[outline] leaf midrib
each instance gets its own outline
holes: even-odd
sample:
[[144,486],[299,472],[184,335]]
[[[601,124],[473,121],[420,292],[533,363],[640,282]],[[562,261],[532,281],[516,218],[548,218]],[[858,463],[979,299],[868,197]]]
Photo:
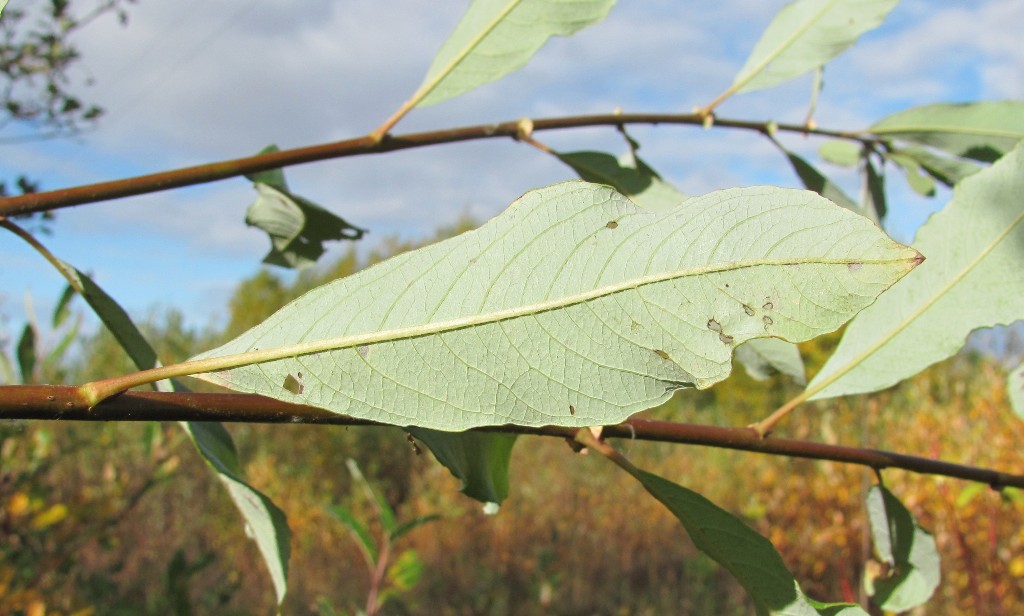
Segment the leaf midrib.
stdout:
[[[195,360],[178,365],[184,373],[191,374],[214,372],[244,366],[379,343],[439,334],[460,329],[485,325],[550,311],[588,302],[607,296],[670,280],[764,266],[813,265],[844,265],[857,264],[886,265],[902,261],[913,262],[917,257],[881,259],[830,258],[812,257],[781,259],[759,259],[686,268],[634,278],[615,284],[542,302],[443,321],[362,334],[351,335],[248,352]],[[196,369],[186,372],[191,366]]]
[[738,91],[744,87],[758,75],[762,73],[769,64],[777,58],[817,23],[839,0],[832,0],[822,7],[823,8],[809,19],[789,37],[783,39],[782,43],[775,48],[766,56],[764,60],[756,65],[742,78],[738,78],[731,89],[734,91]]

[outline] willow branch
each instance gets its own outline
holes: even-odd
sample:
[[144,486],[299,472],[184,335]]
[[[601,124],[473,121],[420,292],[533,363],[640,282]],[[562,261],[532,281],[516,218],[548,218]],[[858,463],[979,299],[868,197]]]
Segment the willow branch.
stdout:
[[[248,394],[178,393],[130,391],[104,401],[91,408],[76,386],[0,386],[0,419],[23,419],[77,421],[200,421],[353,425],[384,425],[370,421],[348,417],[310,406],[297,405]],[[621,424],[604,427],[602,436],[715,447],[774,455],[822,460],[861,465],[876,469],[897,468],[917,473],[945,476],[988,484],[994,488],[1013,487],[1024,488],[1024,475],[1014,474],[886,451],[774,437],[763,438],[751,429],[637,419],[631,419]],[[477,430],[559,437],[573,440],[579,429],[570,427],[546,427],[500,426]]]
[[[522,120],[382,137],[378,139],[369,135],[357,138],[228,160],[117,180],[10,197],[0,199],[0,216],[24,215],[227,179],[266,170],[344,157],[374,154],[458,142],[494,138],[515,138],[519,134]],[[703,125],[704,117],[699,114],[613,114],[573,116],[532,120],[533,132],[599,126],[617,127],[627,124]],[[852,139],[872,143],[872,138],[861,133],[814,128],[796,124],[781,124],[715,118],[714,127],[757,131],[763,133],[779,131]]]

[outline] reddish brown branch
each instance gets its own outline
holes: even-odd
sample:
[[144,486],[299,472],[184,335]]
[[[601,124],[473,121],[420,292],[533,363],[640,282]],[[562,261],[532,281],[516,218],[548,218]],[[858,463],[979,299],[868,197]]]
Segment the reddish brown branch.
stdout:
[[[0,216],[20,215],[53,210],[78,205],[161,191],[191,185],[211,182],[277,168],[342,157],[381,153],[440,144],[491,138],[516,138],[521,120],[385,137],[379,141],[369,136],[200,165],[124,179],[0,199]],[[533,120],[533,132],[596,126],[619,126],[627,124],[663,124],[702,125],[704,118],[698,114],[605,114]],[[763,132],[782,131],[857,139],[865,139],[858,134],[824,129],[811,129],[803,125],[787,124],[769,125],[764,122],[722,119],[716,119],[714,126]]]
[[[72,420],[80,421],[202,421],[269,423],[301,423],[347,425],[381,425],[370,421],[351,418],[313,407],[290,404],[259,396],[243,394],[224,394],[128,392],[105,401],[90,410],[76,387],[64,386],[0,386],[0,419]],[[781,438],[760,438],[753,429],[723,427],[637,419],[632,419],[624,423],[604,428],[602,436],[709,446],[768,454],[824,460],[868,466],[875,469],[898,468],[918,473],[946,476],[989,484],[992,488],[1013,487],[1024,488],[1024,476],[885,451]],[[490,431],[574,438],[578,428],[504,426],[485,429]]]

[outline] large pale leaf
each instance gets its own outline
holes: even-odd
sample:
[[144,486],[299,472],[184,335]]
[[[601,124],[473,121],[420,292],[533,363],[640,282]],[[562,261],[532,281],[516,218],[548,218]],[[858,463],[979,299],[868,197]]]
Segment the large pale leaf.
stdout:
[[1007,379],[1007,393],[1014,413],[1024,421],[1024,364],[1021,364],[1012,370]]
[[869,132],[882,137],[891,138],[933,147],[957,156],[991,162],[1009,151],[1024,138],[1024,101],[1007,100],[956,104],[946,103],[920,106],[890,115],[870,127]]
[[812,70],[823,65],[855,43],[860,34],[879,26],[899,0],[796,0],[780,10],[755,46],[745,64],[736,77],[730,91],[738,93],[771,87]]
[[204,379],[232,388],[387,423],[453,431],[498,424],[586,426],[617,423],[635,412],[665,402],[677,388],[711,386],[729,375],[732,349],[751,338],[772,336],[798,342],[835,329],[916,265],[919,253],[890,240],[874,224],[809,192],[766,187],[727,190],[688,200],[672,211],[647,212],[608,187],[576,181],[531,191],[482,228],[395,258],[307,293],[235,340],[195,359],[208,359]]
[[876,577],[865,576],[865,584],[875,603],[888,612],[904,612],[923,604],[932,596],[940,580],[940,557],[934,537],[917,523],[910,511],[886,488],[877,485],[871,487],[868,493],[866,505],[876,557],[886,566],[886,572]]
[[[253,538],[268,568],[279,604],[283,601],[287,588],[287,572],[290,553],[290,533],[284,513],[267,497],[245,482],[231,437],[221,424],[213,422],[180,422],[181,427],[188,433],[199,453],[215,472],[243,516],[249,536]],[[57,262],[63,274],[75,287],[82,289],[83,297],[140,370],[160,365],[156,353],[140,331],[120,305],[89,277],[67,263]],[[173,391],[182,387],[168,380],[154,384],[159,391]]]
[[608,153],[588,151],[579,152],[557,153],[558,158],[575,170],[583,180],[609,185],[639,205],[651,211],[663,211],[676,207],[688,197],[664,180],[640,158],[630,153],[618,159]]
[[414,427],[409,429],[410,433],[428,447],[440,463],[449,469],[452,474],[462,482],[461,491],[468,496],[484,503],[486,513],[496,513],[501,503],[507,498],[509,491],[508,470],[512,449],[516,441],[516,435],[491,432],[446,432]]
[[850,604],[822,604],[807,597],[771,543],[740,520],[697,493],[658,476],[635,468],[631,473],[638,479],[649,493],[661,502],[679,519],[696,546],[729,571],[740,582],[755,604],[758,614],[797,616],[867,616],[860,607]]
[[838,348],[808,386],[812,399],[875,391],[894,384],[959,351],[972,329],[1010,323],[1024,316],[1024,148],[1020,146],[990,167],[961,181],[954,190],[952,201],[929,219],[919,232],[914,245],[928,260],[849,325]]
[[474,0],[453,33],[437,53],[422,84],[411,100],[419,106],[436,104],[499,78],[524,66],[551,36],[566,36],[603,19],[614,5],[614,0]]

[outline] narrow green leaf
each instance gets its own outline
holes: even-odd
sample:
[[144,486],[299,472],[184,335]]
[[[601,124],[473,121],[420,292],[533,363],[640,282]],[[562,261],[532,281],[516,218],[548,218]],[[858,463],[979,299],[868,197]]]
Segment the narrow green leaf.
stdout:
[[398,524],[396,528],[390,533],[389,537],[392,542],[396,541],[417,527],[442,519],[438,513],[425,516],[421,516]]
[[878,26],[896,5],[899,0],[796,0],[782,8],[765,31],[735,79],[730,91],[737,93],[746,92],[771,87],[821,66],[854,44],[861,34]]
[[287,589],[287,569],[290,556],[290,532],[285,514],[267,497],[244,481],[230,435],[219,422],[180,422],[181,427],[190,435],[197,449],[217,475],[245,520],[247,535],[254,540],[268,568],[279,606],[283,600]]
[[54,309],[51,319],[51,323],[54,328],[60,327],[71,313],[70,308],[70,304],[76,294],[74,289],[71,285],[67,285],[62,293]]
[[887,213],[887,199],[885,189],[885,177],[876,168],[870,156],[865,155],[862,162],[861,173],[862,186],[861,193],[862,212],[877,224],[881,224]]
[[759,338],[751,340],[736,349],[736,359],[741,362],[748,374],[756,380],[764,380],[769,378],[777,372],[790,376],[799,385],[806,385],[806,374],[804,365],[798,348],[795,344],[774,338]]
[[866,504],[876,556],[889,567],[886,575],[873,579],[865,575],[865,584],[869,594],[877,605],[888,612],[903,612],[922,605],[931,597],[940,581],[940,558],[935,540],[929,532],[918,525],[912,515],[895,496],[884,487],[876,485],[869,489]]
[[928,197],[934,196],[935,192],[935,184],[933,180],[923,172],[919,163],[914,159],[897,152],[888,152],[885,157],[893,162],[903,170],[908,183],[913,190],[920,195]]
[[8,2],[8,0],[0,0],[0,16],[2,16],[3,11],[5,8]]
[[346,465],[356,482],[363,490],[367,498],[374,506],[378,514],[379,519],[385,533],[389,534],[393,532],[396,526],[396,516],[394,510],[384,497],[384,496],[376,491],[365,477],[354,459],[350,458],[346,460]]
[[439,462],[449,469],[452,474],[462,482],[461,491],[468,496],[488,505],[487,512],[496,514],[498,506],[507,498],[509,491],[508,470],[512,449],[516,441],[516,435],[482,432],[445,432],[423,428],[409,428],[410,433],[429,448]]
[[797,342],[834,330],[915,266],[921,255],[885,236],[873,223],[809,192],[768,187],[726,190],[695,198],[668,212],[648,212],[607,187],[568,181],[527,194],[482,228],[392,259],[309,292],[234,341],[194,358],[208,362],[180,366],[181,373],[212,371],[199,377],[228,387],[397,425],[461,432],[474,426],[507,424],[585,426],[618,423],[635,412],[662,403],[681,387],[708,387],[729,375],[733,348],[755,337],[776,337]]
[[557,157],[576,171],[582,179],[591,182],[609,185],[642,207],[652,211],[665,211],[675,207],[688,197],[664,180],[642,160],[632,154],[628,154],[618,159],[607,153],[600,152],[580,151],[582,152],[556,153]]
[[960,158],[941,156],[930,150],[918,147],[907,147],[905,148],[892,148],[893,152],[912,159],[918,163],[922,169],[934,178],[947,186],[951,187],[964,178],[980,171],[983,167],[971,161]]
[[74,324],[63,333],[58,344],[51,349],[43,360],[43,368],[47,373],[58,368],[71,345],[78,340],[79,329],[81,324],[81,319],[78,319]]
[[[229,434],[219,423],[191,422],[180,422],[181,426],[192,439],[198,451],[212,468],[238,508],[269,570],[279,605],[283,601],[287,588],[287,570],[290,553],[290,533],[285,515],[267,497],[244,482],[233,443]],[[121,306],[89,277],[67,263],[59,262],[63,275],[76,286],[83,290],[83,297],[140,370],[159,365],[156,353]],[[154,386],[161,391],[171,391],[183,388],[169,381],[161,381]]]
[[747,591],[760,614],[796,616],[826,614],[841,614],[845,616],[866,616],[866,612],[853,604],[824,604],[809,599],[802,591],[797,582],[772,544],[740,520],[699,494],[653,474],[635,468],[631,473],[639,480],[648,492],[666,506],[680,521],[696,546],[729,571]]
[[1021,196],[1024,192],[1024,146],[1020,146],[988,168],[961,181],[954,190],[953,200],[921,226],[914,244],[928,258],[919,268],[850,323],[839,346],[807,388],[812,400],[884,389],[959,351],[969,333],[977,328],[1010,323],[1024,316],[1024,270],[1020,266],[1020,248],[1024,243],[1024,210],[1021,206]]
[[356,541],[368,564],[371,569],[376,566],[378,558],[378,551],[374,540],[367,527],[355,517],[355,515],[348,509],[340,505],[329,505],[326,510],[334,517],[343,523]]
[[37,338],[35,328],[29,323],[24,326],[16,348],[16,356],[23,383],[30,384],[34,382],[35,378],[35,369],[37,357],[36,344]]
[[315,263],[325,250],[323,243],[332,240],[359,240],[366,231],[356,227],[329,211],[305,199],[262,183],[256,183],[257,199],[247,210],[245,222],[266,232],[270,236],[272,248],[264,259],[264,263],[291,268],[303,268]]
[[870,127],[869,132],[882,137],[891,138],[936,148],[958,157],[992,162],[1015,147],[1024,137],[1024,101],[1007,100],[954,104],[949,103],[928,105],[912,108],[886,117]]
[[1011,406],[1015,414],[1024,421],[1024,362],[1010,372],[1007,382],[1007,391]]
[[524,66],[551,36],[566,36],[602,20],[614,6],[614,0],[474,0],[450,37],[442,46],[435,57],[422,84],[410,101],[412,106],[425,106],[439,103],[497,79]]
[[837,139],[833,139],[824,142],[819,146],[818,153],[825,160],[833,164],[845,167],[853,167],[857,165],[860,160],[862,153],[862,148],[859,144],[847,140]]
[[787,150],[783,150],[794,170],[806,188],[815,192],[844,208],[859,213],[863,210],[849,197],[845,193],[842,189],[831,181],[803,158],[796,154]]

